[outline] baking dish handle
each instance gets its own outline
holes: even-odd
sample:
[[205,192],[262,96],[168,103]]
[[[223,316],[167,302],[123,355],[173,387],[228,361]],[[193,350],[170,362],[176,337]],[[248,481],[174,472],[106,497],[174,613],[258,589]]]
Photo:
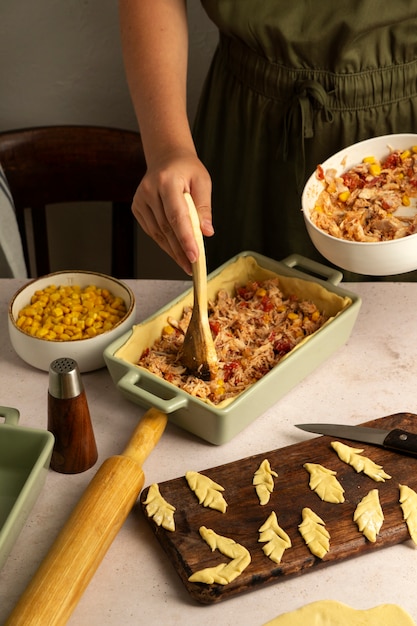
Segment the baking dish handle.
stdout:
[[[142,376],[140,372],[130,370],[118,381],[117,385],[121,392],[128,396],[133,401],[137,401],[139,398],[150,407],[154,407],[164,413],[169,414],[188,405],[188,399],[179,394],[176,394],[174,389],[172,397],[167,398],[161,397],[164,394],[158,395],[146,388],[145,385],[140,385]],[[157,381],[153,381],[153,386],[157,388]],[[166,389],[161,386],[161,391],[164,391],[166,396]]]
[[344,275],[340,271],[298,254],[293,254],[280,261],[284,264],[291,268],[297,268],[297,267],[303,271],[305,270],[321,278],[325,278],[327,281],[336,286],[342,281]]
[[19,411],[15,408],[0,406],[0,417],[3,417],[5,423],[10,425],[14,425],[18,424],[19,419],[20,415]]

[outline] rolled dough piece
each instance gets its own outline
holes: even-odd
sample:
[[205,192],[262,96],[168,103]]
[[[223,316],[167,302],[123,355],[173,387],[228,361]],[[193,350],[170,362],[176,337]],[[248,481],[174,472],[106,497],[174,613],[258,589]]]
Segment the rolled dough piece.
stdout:
[[283,614],[264,624],[264,626],[344,626],[382,626],[417,626],[410,615],[399,606],[392,604],[385,604],[366,610],[357,610],[337,601],[326,600],[311,603],[300,608],[292,612]]

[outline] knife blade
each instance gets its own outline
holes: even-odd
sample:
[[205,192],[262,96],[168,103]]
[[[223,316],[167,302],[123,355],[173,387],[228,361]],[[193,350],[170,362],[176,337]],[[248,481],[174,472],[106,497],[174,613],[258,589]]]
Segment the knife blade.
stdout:
[[400,429],[396,429],[388,430],[368,427],[344,425],[321,423],[311,424],[297,424],[296,427],[308,432],[361,442],[376,445],[397,452],[417,456],[417,434]]

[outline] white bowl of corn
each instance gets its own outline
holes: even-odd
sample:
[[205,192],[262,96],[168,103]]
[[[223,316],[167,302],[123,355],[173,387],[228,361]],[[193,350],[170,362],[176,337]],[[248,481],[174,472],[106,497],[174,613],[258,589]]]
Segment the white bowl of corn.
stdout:
[[340,151],[318,166],[305,185],[302,196],[302,209],[307,230],[315,247],[328,261],[341,268],[360,274],[374,276],[401,274],[417,269],[417,134],[404,133],[381,136],[360,142]]
[[131,328],[135,321],[136,307],[134,295],[130,288],[120,280],[100,273],[85,271],[62,271],[49,274],[32,280],[17,291],[9,303],[8,320],[9,334],[13,348],[22,359],[32,366],[48,372],[51,362],[58,358],[68,357],[76,360],[80,371],[85,372],[102,368],[105,364],[103,354],[104,350],[111,342]]

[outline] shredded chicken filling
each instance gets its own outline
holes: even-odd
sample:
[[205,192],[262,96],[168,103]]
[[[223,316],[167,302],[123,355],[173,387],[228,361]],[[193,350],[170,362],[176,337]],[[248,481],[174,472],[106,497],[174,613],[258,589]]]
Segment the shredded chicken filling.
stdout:
[[219,291],[215,300],[209,302],[209,321],[219,362],[217,379],[206,382],[189,374],[180,361],[179,355],[192,312],[192,307],[186,307],[179,321],[169,318],[160,338],[142,353],[137,364],[194,396],[210,401],[215,404],[239,394],[266,374],[303,339],[320,328],[328,318],[312,302],[284,295],[280,289],[278,277],[261,282],[252,282],[235,290],[235,295],[231,296],[224,290]]
[[361,242],[373,242],[386,241],[404,237],[417,232],[417,214],[405,215],[404,207],[409,207],[417,196],[417,146],[404,151],[394,150],[381,162],[372,157],[366,157],[361,163],[338,176],[335,169],[324,170],[319,165],[316,172],[317,177],[325,182],[325,188],[321,193],[311,213],[311,220],[318,227],[334,237]]

